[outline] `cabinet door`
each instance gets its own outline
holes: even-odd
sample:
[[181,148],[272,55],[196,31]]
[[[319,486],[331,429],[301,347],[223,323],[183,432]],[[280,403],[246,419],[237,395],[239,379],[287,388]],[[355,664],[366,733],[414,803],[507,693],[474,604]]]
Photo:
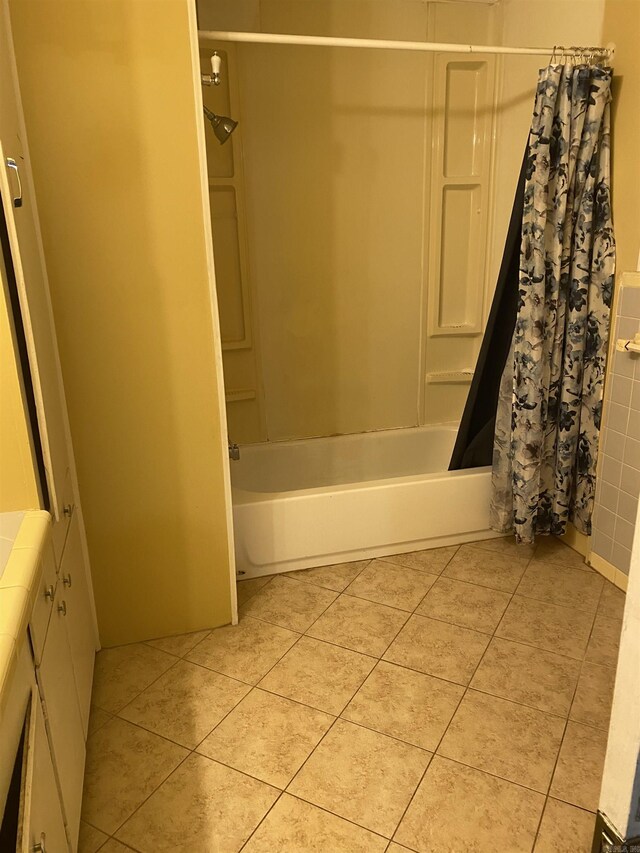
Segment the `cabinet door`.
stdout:
[[27,746],[27,765],[23,788],[24,818],[19,853],[33,853],[39,843],[45,851],[68,851],[68,845],[61,806],[39,697],[36,691],[32,697]]
[[65,588],[59,581],[57,589],[43,656],[36,673],[45,709],[54,761],[62,794],[63,806],[70,837],[77,840],[79,827],[85,757],[85,745],[84,730],[77,697],[75,680],[67,631],[68,605]]
[[67,538],[60,573],[60,582],[67,609],[66,623],[80,711],[82,719],[85,738],[87,734],[96,643],[92,610],[83,556],[78,518],[74,512]]

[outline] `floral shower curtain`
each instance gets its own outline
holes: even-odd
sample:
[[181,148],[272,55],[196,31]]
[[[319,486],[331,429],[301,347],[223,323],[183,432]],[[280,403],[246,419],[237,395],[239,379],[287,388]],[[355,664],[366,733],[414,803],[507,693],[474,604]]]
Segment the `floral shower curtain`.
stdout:
[[551,65],[540,72],[529,139],[520,260],[519,304],[515,330],[501,383],[494,438],[492,528],[500,532],[514,532],[518,541],[532,542],[536,534],[562,534],[569,520],[582,532],[590,534],[615,255],[610,199],[610,132],[611,70],[593,66]]

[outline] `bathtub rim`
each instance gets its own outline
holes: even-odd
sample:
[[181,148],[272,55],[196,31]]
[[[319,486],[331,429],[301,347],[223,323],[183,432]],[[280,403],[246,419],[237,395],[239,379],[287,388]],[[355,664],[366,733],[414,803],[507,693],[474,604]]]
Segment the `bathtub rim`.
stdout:
[[492,471],[490,465],[476,468],[449,470],[444,471],[370,480],[355,481],[343,484],[318,486],[305,489],[265,492],[242,489],[232,486],[232,501],[234,505],[241,505],[260,502],[281,501],[331,494],[335,492],[362,491],[384,488],[390,489],[413,483],[453,478],[483,476]]

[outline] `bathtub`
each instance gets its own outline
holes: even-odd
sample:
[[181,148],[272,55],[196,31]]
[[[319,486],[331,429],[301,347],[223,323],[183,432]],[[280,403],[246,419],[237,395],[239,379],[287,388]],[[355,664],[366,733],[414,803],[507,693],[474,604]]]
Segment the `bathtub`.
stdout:
[[432,426],[242,446],[239,460],[231,463],[237,573],[244,578],[382,556],[494,537],[489,528],[490,468],[481,468],[452,472],[446,471],[456,436],[456,426]]

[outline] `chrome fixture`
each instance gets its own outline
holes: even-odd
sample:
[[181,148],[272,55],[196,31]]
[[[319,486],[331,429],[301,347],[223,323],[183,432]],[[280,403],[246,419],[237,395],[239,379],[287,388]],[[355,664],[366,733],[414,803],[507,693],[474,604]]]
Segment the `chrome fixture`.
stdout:
[[201,74],[201,84],[209,86],[213,85],[217,86],[220,85],[221,79],[221,71],[222,59],[216,50],[211,57],[211,64],[212,70],[210,75],[206,74]]
[[6,166],[15,173],[18,187],[18,194],[13,199],[13,204],[15,208],[22,207],[23,201],[22,188],[18,164],[16,162],[14,158],[6,157]]
[[229,442],[228,446],[229,456],[231,460],[238,461],[240,458],[240,450],[238,444]]
[[221,144],[225,143],[237,126],[238,122],[227,116],[220,116],[214,113],[205,106],[203,106],[204,114],[211,124],[216,137]]

